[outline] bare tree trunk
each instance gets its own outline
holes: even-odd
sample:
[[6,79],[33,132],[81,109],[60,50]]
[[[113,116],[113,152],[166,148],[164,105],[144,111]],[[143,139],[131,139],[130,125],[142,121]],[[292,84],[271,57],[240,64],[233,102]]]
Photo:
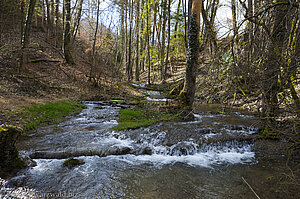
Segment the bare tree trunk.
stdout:
[[154,46],[155,38],[156,24],[157,16],[158,2],[156,2],[154,8],[154,9],[153,24],[154,22],[153,27],[153,29],[152,34],[153,32],[152,37],[152,48]]
[[50,11],[51,15],[51,19],[52,25],[51,23],[52,27],[54,27],[55,17],[55,5],[54,0],[50,0],[51,13]]
[[77,33],[80,23],[83,4],[83,0],[80,0],[77,14],[74,24],[73,28],[73,32],[72,36],[73,34],[73,40],[72,42],[73,44],[76,38]]
[[124,53],[125,59],[125,75],[127,75],[127,71],[128,55],[128,26],[127,28],[128,24],[127,16],[128,12],[128,3],[127,1],[129,0],[125,0],[125,55]]
[[170,45],[171,29],[171,0],[169,0],[168,5],[168,41],[166,54],[164,66],[163,81],[167,80],[166,79],[168,65],[169,53]]
[[149,22],[150,18],[149,20],[150,16],[149,18],[150,10],[150,0],[147,3],[146,1],[147,12],[147,16],[146,18],[147,22],[146,26],[147,24],[147,46],[148,50],[147,48],[148,58],[148,83],[150,86],[151,82],[150,78],[151,76],[151,63],[150,48],[150,24]]
[[164,77],[164,70],[163,70],[165,54],[165,42],[166,32],[165,34],[166,30],[166,26],[167,18],[166,20],[167,10],[167,0],[163,0],[162,4],[163,4],[162,10],[163,14],[162,19],[163,17],[162,21],[163,19],[162,26],[162,32],[161,49],[161,78],[163,81]]
[[188,45],[187,47],[188,44],[187,43],[187,34],[188,36],[187,32],[188,28],[187,19],[186,21],[187,14],[186,10],[187,0],[182,0],[183,11],[184,21],[184,35],[185,47],[187,50]]
[[181,1],[179,1],[177,6],[176,19],[174,30],[175,33],[174,38],[177,38],[177,34],[179,21],[180,11]]
[[[143,40],[144,37],[143,32],[145,21],[142,17],[141,21],[141,25],[140,28],[141,32],[140,41],[141,46],[140,51],[140,56],[142,57],[144,49],[146,46],[146,42],[145,42],[146,40],[145,39]],[[141,69],[144,73],[145,69],[145,63],[144,59],[145,60],[143,56],[141,63]],[[144,8],[145,0],[142,0],[141,7],[141,16],[144,11]]]
[[131,53],[132,55],[132,32],[133,16],[133,0],[132,0],[130,1],[129,2],[129,21],[130,19],[129,26],[130,26],[129,29],[129,36],[128,53],[128,57],[127,72],[127,76],[128,80],[131,80],[132,78],[132,64],[131,60],[132,56]]
[[[266,49],[267,53],[267,59],[265,63],[264,74],[263,87],[264,101],[266,106],[262,113],[264,117],[267,117],[269,121],[274,121],[274,117],[277,115],[279,106],[278,101],[277,95],[279,91],[279,80],[278,78],[280,74],[281,70],[281,57],[284,53],[285,49],[284,47],[285,43],[285,38],[288,38],[287,32],[288,34],[287,25],[287,20],[289,8],[286,6],[279,6],[275,8],[274,15],[274,22],[273,26],[271,30],[270,39],[270,46]],[[282,2],[289,2],[289,0],[282,0]]]
[[23,48],[23,46],[24,29],[25,17],[26,19],[25,12],[25,8],[26,0],[21,0],[21,19],[20,34],[21,32],[20,37],[20,43]]
[[91,80],[92,77],[94,72],[95,60],[95,50],[97,37],[99,24],[99,20],[100,6],[100,0],[97,0],[97,17],[95,31],[93,42],[92,51],[92,62],[90,70],[90,75],[89,79]]
[[20,34],[21,32],[20,37],[20,42],[22,49],[21,47],[20,58],[20,64],[18,68],[18,72],[19,74],[22,68],[23,68],[24,60],[23,43],[24,28],[25,14],[25,8],[26,0],[22,0],[21,3],[21,21]]
[[[248,36],[249,41],[247,47],[248,55],[248,59],[251,60],[252,54],[252,46],[251,46],[253,39],[254,35],[253,28],[253,24],[250,20],[248,26],[248,28],[249,38]],[[248,17],[250,17],[250,19],[253,15],[253,0],[248,0]]]
[[50,9],[49,0],[45,0],[46,4],[47,20],[47,27],[46,25],[47,29],[47,41],[49,41],[52,28],[51,23],[52,25],[50,13]]
[[45,1],[43,0],[41,0],[41,4],[40,5],[42,13],[41,20],[41,26],[43,31],[45,31],[45,22],[46,16],[45,5]]
[[[233,32],[234,36],[233,45],[233,49],[236,50],[238,49],[237,44],[238,46],[238,34],[237,23],[236,8],[236,2],[235,0],[231,0],[232,12],[232,18]],[[238,55],[238,52],[237,53]]]
[[[4,6],[2,1],[0,1],[0,48],[2,45],[2,36],[3,28],[4,20],[3,13],[4,11],[2,9]],[[22,5],[22,2],[21,3]],[[22,16],[22,13],[21,14]]]
[[74,65],[75,63],[72,56],[71,51],[71,42],[70,44],[71,38],[71,32],[70,28],[71,22],[71,0],[65,0],[66,17],[65,26],[64,44],[64,51],[65,59],[68,64],[70,64]]
[[193,0],[192,5],[190,20],[189,31],[187,57],[186,75],[185,80],[184,88],[182,92],[180,93],[182,94],[184,99],[184,103],[188,106],[192,106],[193,105],[196,86],[196,74],[198,62],[199,40],[200,19],[200,15],[202,8],[202,0]]
[[140,10],[140,1],[138,0],[136,0],[136,19],[135,23],[136,27],[136,55],[135,76],[135,81],[139,81],[139,52],[139,26]]
[[30,42],[30,34],[31,24],[32,18],[34,11],[36,0],[30,0],[29,8],[28,9],[28,13],[26,21],[24,35],[23,40],[23,44],[22,48],[24,49],[24,48],[28,47],[28,46]]
[[60,0],[56,0],[55,15],[55,42],[56,40],[55,44],[57,48],[59,45],[60,40],[58,28],[59,26],[59,6]]
[[125,43],[125,29],[124,25],[125,19],[124,13],[125,15],[124,10],[124,0],[122,3],[122,6],[120,6],[120,10],[121,22],[121,28],[120,32],[121,36],[121,56],[122,54],[120,64],[122,67],[124,63],[124,51],[125,53],[124,49],[126,44]]

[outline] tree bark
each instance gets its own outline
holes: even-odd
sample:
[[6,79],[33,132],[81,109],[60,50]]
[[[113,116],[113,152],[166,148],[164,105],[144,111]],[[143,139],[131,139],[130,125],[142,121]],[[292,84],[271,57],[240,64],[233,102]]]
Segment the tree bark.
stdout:
[[[287,34],[288,30],[286,28],[286,22],[285,17],[287,17],[289,8],[286,6],[276,6],[274,13],[274,23],[272,28],[269,48],[267,48],[267,59],[265,65],[264,74],[263,89],[265,108],[262,113],[263,117],[267,117],[271,122],[277,114],[278,108],[278,100],[277,95],[279,91],[279,84],[278,79],[282,66],[280,65],[281,61],[281,57],[284,51],[285,38],[287,38]],[[288,0],[281,0],[284,2],[288,2]]]
[[136,54],[135,71],[135,81],[139,81],[139,30],[140,32],[139,28],[139,24],[140,20],[139,21],[140,15],[140,1],[138,0],[136,0],[136,19],[135,23],[136,27]]
[[80,23],[82,13],[83,1],[84,0],[80,0],[77,14],[74,24],[73,29],[73,35],[72,33],[73,37],[73,42],[72,42],[73,44],[76,38],[77,33]]
[[56,40],[55,44],[57,48],[58,47],[60,42],[59,31],[59,8],[60,0],[56,0],[55,15],[55,42]]
[[202,0],[193,0],[192,5],[189,28],[188,39],[187,62],[184,89],[182,90],[180,95],[182,95],[184,104],[191,107],[193,105],[196,85],[196,80],[198,60],[199,42],[200,19],[200,15],[202,8]]
[[162,21],[163,19],[162,26],[162,32],[161,49],[161,78],[163,81],[164,77],[164,70],[163,70],[165,54],[165,46],[166,28],[167,16],[166,18],[167,14],[167,0],[163,0],[162,4],[163,4],[162,10],[163,14],[162,19],[163,17]]
[[28,9],[28,13],[26,21],[24,35],[23,40],[23,44],[22,48],[24,49],[24,48],[28,47],[28,46],[30,42],[30,34],[31,24],[32,18],[34,11],[36,0],[30,0],[29,8]]
[[147,27],[147,45],[148,61],[148,83],[150,86],[151,82],[151,78],[150,80],[151,74],[151,63],[150,48],[150,22],[149,24],[150,16],[149,18],[150,12],[150,0],[147,3],[146,1],[147,13],[147,25],[146,23]]
[[129,1],[129,21],[130,19],[129,26],[129,37],[128,52],[128,56],[127,73],[127,77],[129,81],[132,79],[132,61],[131,63],[132,55],[132,32],[133,16],[133,0]]
[[100,6],[100,0],[97,0],[97,15],[96,24],[94,36],[93,40],[92,53],[92,61],[90,71],[90,75],[89,79],[91,80],[92,77],[94,72],[95,60],[95,51],[97,36],[98,32],[99,22]]
[[165,60],[164,66],[163,81],[167,80],[166,79],[168,64],[169,54],[170,48],[171,26],[171,0],[169,0],[168,3],[168,39],[167,39],[168,41]]
[[71,0],[65,0],[66,19],[65,23],[65,27],[64,44],[64,51],[65,59],[68,64],[70,64],[74,65],[75,63],[72,56],[71,51],[71,42],[70,44],[71,38],[71,32],[70,28],[71,22]]
[[49,41],[51,33],[52,27],[52,25],[50,13],[50,9],[49,0],[45,0],[46,4],[47,20],[47,26],[46,24],[47,32],[47,40]]

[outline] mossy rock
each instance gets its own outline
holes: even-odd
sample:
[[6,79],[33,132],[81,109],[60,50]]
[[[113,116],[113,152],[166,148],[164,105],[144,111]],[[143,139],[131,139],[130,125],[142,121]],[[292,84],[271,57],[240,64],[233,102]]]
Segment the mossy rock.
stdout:
[[63,166],[65,167],[72,168],[76,166],[79,166],[85,164],[85,161],[81,159],[70,158],[68,159],[63,162]]
[[20,128],[15,126],[4,124],[0,126],[0,167],[2,171],[6,172],[10,172],[24,168],[26,166],[24,162],[19,158],[19,154],[17,149],[15,145],[18,137],[24,131]]

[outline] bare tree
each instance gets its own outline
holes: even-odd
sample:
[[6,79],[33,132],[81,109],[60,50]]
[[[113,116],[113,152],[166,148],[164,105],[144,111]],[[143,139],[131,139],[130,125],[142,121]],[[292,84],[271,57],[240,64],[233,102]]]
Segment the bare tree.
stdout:
[[23,39],[23,44],[22,48],[24,49],[25,48],[29,45],[30,41],[30,33],[32,17],[34,12],[36,0],[30,0],[29,8],[28,9],[28,13],[27,15],[25,27]]
[[69,0],[65,0],[66,19],[65,24],[64,44],[64,51],[65,59],[68,64],[70,64],[74,65],[75,63],[72,56],[71,51],[71,42],[70,44],[71,38],[71,32],[70,28],[71,22],[71,1]]

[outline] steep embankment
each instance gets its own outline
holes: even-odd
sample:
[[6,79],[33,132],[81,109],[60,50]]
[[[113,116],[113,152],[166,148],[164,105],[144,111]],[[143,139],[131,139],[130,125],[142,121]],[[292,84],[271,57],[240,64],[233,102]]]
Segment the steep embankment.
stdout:
[[[0,124],[7,122],[11,124],[16,124],[20,123],[19,112],[22,108],[30,106],[33,104],[51,102],[63,100],[95,100],[117,98],[124,98],[133,92],[131,88],[120,82],[119,78],[107,76],[103,77],[98,77],[97,81],[89,81],[89,72],[90,66],[88,54],[84,52],[85,47],[84,43],[79,41],[74,43],[74,56],[76,65],[69,65],[65,63],[61,49],[56,47],[50,42],[45,41],[46,34],[38,31],[32,33],[31,43],[29,47],[24,50],[24,64],[20,69],[20,52],[18,39],[18,35],[12,32],[6,43],[0,47]],[[103,66],[103,70],[108,66]]]

